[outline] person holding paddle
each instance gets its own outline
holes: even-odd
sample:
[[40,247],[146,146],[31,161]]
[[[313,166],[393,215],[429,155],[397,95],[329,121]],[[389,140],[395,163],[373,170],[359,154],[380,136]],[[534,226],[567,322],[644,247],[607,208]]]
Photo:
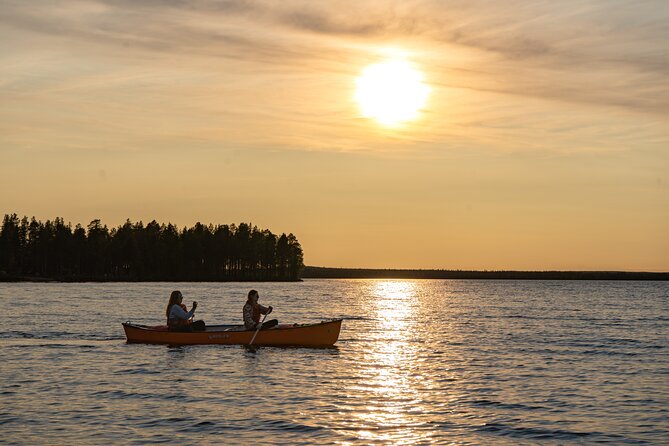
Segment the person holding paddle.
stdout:
[[171,293],[166,310],[167,321],[168,329],[171,331],[205,331],[205,324],[203,320],[196,321],[192,321],[198,302],[194,301],[191,310],[188,312],[186,305],[182,304],[183,297],[182,293],[176,290]]
[[270,314],[273,310],[272,306],[266,307],[263,306],[258,303],[259,295],[256,290],[251,290],[248,294],[247,300],[243,308],[243,317],[245,328],[248,330],[254,330],[258,328],[263,329],[270,328],[278,325],[278,320],[274,319],[263,323],[261,327],[259,327],[261,314],[266,315]]

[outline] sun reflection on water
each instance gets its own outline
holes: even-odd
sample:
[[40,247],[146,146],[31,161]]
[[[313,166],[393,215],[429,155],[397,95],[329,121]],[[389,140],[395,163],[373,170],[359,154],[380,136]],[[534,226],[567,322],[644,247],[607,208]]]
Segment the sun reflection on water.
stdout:
[[360,371],[360,387],[355,391],[366,399],[366,404],[356,413],[358,428],[355,434],[361,439],[372,442],[380,441],[407,444],[426,441],[425,430],[420,433],[416,429],[425,423],[417,419],[414,415],[422,411],[423,403],[421,396],[422,377],[413,372],[419,353],[415,344],[418,302],[416,283],[408,281],[381,281],[373,284],[369,293],[370,316],[372,314],[376,325],[370,329],[371,339],[364,354]]
[[399,281],[391,281],[387,282],[380,282],[375,285],[372,294],[373,303],[376,307],[377,317],[383,326],[384,330],[390,329],[396,332],[400,332],[406,329],[407,321],[412,315],[415,304],[415,292],[416,286],[413,282]]

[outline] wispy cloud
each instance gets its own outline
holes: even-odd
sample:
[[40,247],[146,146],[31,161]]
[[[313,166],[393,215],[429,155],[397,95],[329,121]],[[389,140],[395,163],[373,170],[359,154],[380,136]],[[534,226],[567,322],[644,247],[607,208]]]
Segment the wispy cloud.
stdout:
[[[368,0],[344,3],[300,1],[177,1],[84,0],[39,2],[4,1],[0,13],[0,59],[0,97],[17,104],[8,121],[19,121],[20,109],[43,104],[36,115],[59,114],[58,107],[77,109],[98,119],[90,124],[100,132],[100,123],[113,118],[126,134],[151,134],[157,123],[134,128],[129,116],[148,109],[167,120],[166,109],[187,110],[199,119],[180,118],[169,135],[204,135],[230,143],[316,147],[392,147],[397,144],[434,146],[465,145],[467,140],[519,147],[556,127],[584,128],[604,125],[594,110],[603,108],[654,116],[615,120],[633,135],[653,141],[669,139],[660,129],[669,114],[669,9],[665,2],[583,1],[433,1],[381,2]],[[426,116],[449,116],[447,130],[440,123],[417,125],[420,135],[401,135],[371,143],[363,135],[366,131],[350,104],[351,77],[376,56],[375,48],[405,45],[418,51],[417,58],[436,90]],[[561,104],[591,108],[589,122],[569,122]],[[534,130],[530,113],[560,116],[560,125],[545,124]],[[510,134],[496,126],[476,123],[512,121],[518,132]],[[225,99],[225,109],[207,104],[206,97],[215,93]],[[265,132],[243,131],[243,122],[261,122]],[[218,131],[216,117],[223,119],[229,131]],[[529,113],[520,118],[519,109]]]
[[272,64],[292,64],[332,57],[332,53],[350,51],[352,42],[400,42],[404,39],[413,39],[430,48],[433,58],[458,46],[482,52],[474,64],[467,65],[456,60],[435,61],[448,70],[465,68],[476,73],[476,82],[461,82],[462,86],[518,94],[621,107],[663,114],[669,113],[669,54],[665,51],[669,37],[669,8],[664,1],[634,2],[614,1],[522,2],[469,1],[355,2],[350,3],[239,1],[109,1],[96,2],[5,2],[0,15],[6,42],[12,41],[10,28],[69,40],[74,53],[78,46],[100,45],[132,57],[133,51],[145,51],[168,55],[174,53],[226,58]]

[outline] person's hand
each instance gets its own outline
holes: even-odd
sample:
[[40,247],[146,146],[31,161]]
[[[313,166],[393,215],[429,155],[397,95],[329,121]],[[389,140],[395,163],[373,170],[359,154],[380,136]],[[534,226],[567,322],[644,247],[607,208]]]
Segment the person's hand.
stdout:
[[271,306],[268,307],[268,313],[266,314],[270,314],[273,310],[273,307]]
[[192,308],[194,310],[195,310],[197,306],[197,302],[195,301],[193,301]]

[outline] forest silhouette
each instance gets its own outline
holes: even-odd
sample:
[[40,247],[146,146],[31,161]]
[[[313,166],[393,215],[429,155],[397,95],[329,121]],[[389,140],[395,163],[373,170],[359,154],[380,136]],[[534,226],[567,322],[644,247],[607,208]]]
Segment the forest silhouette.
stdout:
[[172,224],[160,224],[154,220],[147,224],[126,221],[123,225],[110,229],[97,218],[84,227],[78,224],[74,227],[60,218],[43,222],[33,218],[20,218],[15,214],[5,214],[0,231],[0,280],[47,279],[66,281],[295,281],[300,279],[303,268],[303,251],[296,237],[291,233],[278,236],[267,230],[246,223],[217,225],[196,223],[193,227],[180,229]]

